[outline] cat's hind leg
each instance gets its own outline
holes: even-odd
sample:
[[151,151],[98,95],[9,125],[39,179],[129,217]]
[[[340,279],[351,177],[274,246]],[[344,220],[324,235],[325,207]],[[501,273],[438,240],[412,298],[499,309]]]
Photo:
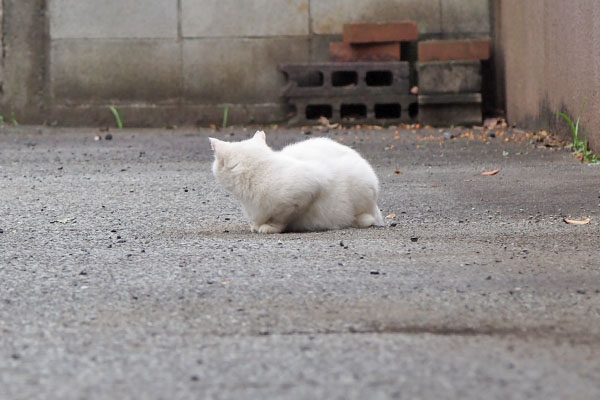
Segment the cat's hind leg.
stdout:
[[359,228],[366,228],[372,226],[376,223],[376,219],[373,215],[366,213],[362,213],[364,214],[360,214],[355,217],[354,226],[358,227]]
[[375,219],[375,221],[374,225],[377,226],[384,226],[384,220],[381,212],[379,208],[376,203],[375,203],[373,207],[373,215]]
[[281,224],[273,223],[266,223],[261,225],[257,228],[257,232],[260,233],[264,233],[268,234],[279,233],[283,232],[285,225]]

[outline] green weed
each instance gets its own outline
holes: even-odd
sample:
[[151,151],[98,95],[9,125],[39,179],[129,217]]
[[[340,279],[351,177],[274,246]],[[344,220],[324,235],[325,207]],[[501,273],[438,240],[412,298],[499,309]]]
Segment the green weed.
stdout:
[[580,131],[580,120],[589,99],[585,99],[579,114],[575,122],[573,122],[572,118],[563,112],[558,112],[557,115],[561,117],[569,123],[573,138],[572,148],[576,155],[582,162],[595,163],[600,163],[600,157],[594,154],[588,147],[588,141],[583,136]]
[[14,127],[19,126],[18,120],[17,122],[15,115],[11,111],[10,120]]
[[113,115],[115,119],[119,129],[123,129],[123,122],[116,107],[112,106],[109,106],[109,108]]
[[229,107],[225,107],[223,114],[222,128],[226,128],[227,126],[229,110]]

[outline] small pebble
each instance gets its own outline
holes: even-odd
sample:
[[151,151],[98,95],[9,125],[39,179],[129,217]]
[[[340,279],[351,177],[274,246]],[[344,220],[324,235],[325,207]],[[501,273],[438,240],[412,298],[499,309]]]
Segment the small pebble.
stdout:
[[576,292],[579,294],[586,294],[586,290],[582,289],[578,289]]
[[379,275],[380,273],[379,271],[375,270],[371,270],[370,273],[372,275]]
[[417,242],[419,238],[417,237],[412,237],[409,239],[413,242]]
[[308,130],[301,132],[305,135],[311,135],[312,133],[312,131]]
[[491,280],[492,278],[493,277],[489,276],[485,279],[487,280]]
[[456,138],[456,135],[449,132],[444,132],[443,135],[444,138],[448,140],[451,139]]
[[105,140],[112,140],[113,136],[112,138],[112,134],[109,133],[105,135]]
[[342,248],[343,247],[345,246],[343,241],[340,241],[339,244]]
[[0,228],[0,234],[5,232],[3,230],[3,229]]

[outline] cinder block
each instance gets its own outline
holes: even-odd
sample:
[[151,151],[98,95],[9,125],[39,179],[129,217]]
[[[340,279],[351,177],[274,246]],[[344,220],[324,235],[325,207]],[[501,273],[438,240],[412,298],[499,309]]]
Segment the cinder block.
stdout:
[[151,103],[176,102],[181,94],[180,44],[175,40],[150,41],[146,40],[97,40],[73,39],[51,41],[50,87],[53,98],[62,103],[77,102],[97,103],[115,100]]
[[182,0],[182,35],[187,38],[210,37],[262,37],[282,35],[309,35],[309,0],[288,0],[284,1],[262,0]]
[[408,123],[417,122],[418,112],[417,95],[385,95],[359,96],[294,98],[289,100],[296,110],[296,115],[289,121],[289,125],[319,124],[319,117],[325,117],[331,122],[337,122],[353,124],[358,123],[362,124],[366,123],[379,124]]
[[479,61],[444,61],[442,62],[432,62],[418,63],[417,68],[418,71],[419,93],[423,95],[432,94],[471,93],[481,92],[482,85],[481,64]]
[[421,33],[437,33],[441,32],[440,0],[397,0],[378,0],[377,2],[361,0],[312,0],[310,5],[312,30],[315,34],[338,34],[342,32],[343,24],[350,23],[386,21],[396,21],[411,20],[419,22],[419,29]]
[[440,126],[467,125],[482,125],[482,98],[480,93],[472,93],[471,94],[437,95],[419,95],[418,98],[419,107],[418,112],[418,118],[420,123],[425,125]]
[[52,39],[69,38],[177,38],[177,0],[146,1],[132,0],[105,0],[101,2],[85,0],[50,0],[49,5],[50,35]]
[[332,42],[330,45],[330,57],[332,61],[348,62],[359,61],[401,61],[401,47],[400,43],[387,43],[373,44],[353,45],[342,42]]
[[490,35],[490,3],[485,0],[441,0],[442,30],[443,33],[462,33],[481,34]]
[[394,23],[363,23],[345,24],[343,27],[343,37],[345,43],[354,44],[377,43],[391,42],[412,41],[418,40],[418,27],[416,22],[412,21],[406,21]]
[[421,41],[418,45],[418,51],[419,61],[423,62],[436,61],[463,60],[488,60],[490,57],[491,40],[487,39],[479,40],[441,40]]
[[285,82],[284,76],[277,69],[278,63],[305,60],[309,58],[309,42],[307,38],[258,38],[256,39],[217,39],[185,40],[183,46],[183,68],[184,94],[186,101],[205,103],[239,103],[244,104],[274,102],[280,102],[281,88]]
[[278,67],[287,76],[287,83],[283,90],[283,96],[288,97],[332,97],[381,95],[385,94],[402,95],[409,93],[409,77],[410,71],[408,62],[324,62],[322,63],[288,63],[282,64]]

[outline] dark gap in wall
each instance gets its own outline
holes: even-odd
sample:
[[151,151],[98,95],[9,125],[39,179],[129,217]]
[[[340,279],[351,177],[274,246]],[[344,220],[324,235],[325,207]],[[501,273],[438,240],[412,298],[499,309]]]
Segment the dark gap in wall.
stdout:
[[401,114],[401,105],[397,103],[388,103],[386,104],[375,104],[374,108],[375,114],[375,118],[380,119],[395,119],[400,118]]
[[353,71],[334,71],[332,74],[332,86],[337,87],[350,86],[354,86],[358,84],[358,76],[357,72]]
[[367,108],[365,104],[342,104],[340,110],[340,115],[342,119],[347,118],[366,118],[367,114]]
[[367,86],[391,86],[393,82],[393,75],[391,71],[381,70],[383,71],[368,71],[366,75],[366,82]]
[[297,81],[299,87],[318,87],[323,86],[324,82],[324,76],[322,72],[318,71],[307,71],[300,76]]
[[333,113],[331,105],[324,105],[321,104],[317,105],[310,105],[306,106],[305,113],[306,119],[311,120],[315,120],[321,117],[331,118]]
[[411,103],[409,106],[409,111],[408,109],[409,117],[412,119],[416,118],[418,115],[419,110],[419,106],[418,103]]

